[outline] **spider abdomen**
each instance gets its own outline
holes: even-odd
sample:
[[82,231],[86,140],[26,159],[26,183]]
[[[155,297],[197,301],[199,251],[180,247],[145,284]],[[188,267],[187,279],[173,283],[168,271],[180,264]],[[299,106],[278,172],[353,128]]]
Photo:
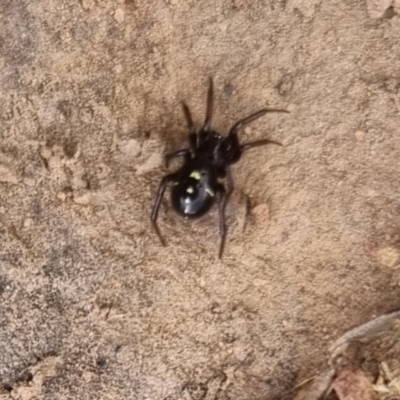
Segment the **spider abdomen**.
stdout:
[[171,199],[172,205],[176,212],[188,218],[196,218],[201,216],[208,212],[214,203],[217,192],[218,184],[216,174],[212,165],[208,164],[203,161],[200,163],[194,160],[183,167],[178,173],[179,178],[176,183],[172,186],[171,195]]

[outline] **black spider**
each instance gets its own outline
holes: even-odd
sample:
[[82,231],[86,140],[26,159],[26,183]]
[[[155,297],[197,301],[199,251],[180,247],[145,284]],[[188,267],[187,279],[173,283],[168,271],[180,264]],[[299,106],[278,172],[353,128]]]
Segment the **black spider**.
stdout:
[[[183,110],[189,131],[188,136],[190,149],[181,149],[165,156],[167,167],[170,160],[176,157],[183,157],[184,163],[177,172],[164,176],[159,186],[156,199],[151,216],[152,224],[164,247],[165,242],[158,227],[157,222],[158,213],[162,199],[168,183],[172,183],[171,198],[172,205],[176,212],[187,218],[197,218],[208,212],[218,196],[220,233],[221,239],[219,253],[221,259],[224,248],[226,236],[225,209],[229,198],[234,188],[229,166],[239,160],[243,152],[250,148],[271,144],[281,145],[281,143],[271,140],[265,139],[243,144],[239,144],[238,131],[244,126],[269,112],[289,112],[285,110],[271,109],[263,109],[239,121],[233,125],[226,137],[222,136],[211,129],[211,125],[213,102],[213,82],[210,77],[207,100],[206,115],[203,127],[197,133],[194,127],[189,109],[186,104],[182,103]],[[227,184],[227,189],[218,180],[226,178]]]

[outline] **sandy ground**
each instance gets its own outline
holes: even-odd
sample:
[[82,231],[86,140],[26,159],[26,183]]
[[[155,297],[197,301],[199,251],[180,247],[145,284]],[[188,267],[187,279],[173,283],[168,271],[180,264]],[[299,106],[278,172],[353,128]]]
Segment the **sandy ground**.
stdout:
[[[107,399],[218,400],[292,399],[292,387],[325,365],[329,345],[346,330],[381,313],[399,307],[400,188],[400,69],[400,16],[392,8],[380,19],[369,18],[365,1],[276,1],[246,0],[204,1],[86,0],[0,1],[0,298],[0,399]],[[236,189],[227,211],[230,230],[224,260],[217,259],[218,225],[215,210],[202,220],[188,223],[174,214],[166,198],[161,210],[160,225],[169,245],[163,248],[150,228],[149,215],[160,178],[167,173],[161,161],[164,152],[185,146],[185,122],[178,102],[186,99],[198,124],[203,120],[208,76],[214,76],[216,93],[214,127],[223,133],[238,119],[263,107],[287,108],[291,114],[268,114],[242,133],[242,141],[269,138],[283,142],[284,147],[265,147],[250,152],[233,170]]]

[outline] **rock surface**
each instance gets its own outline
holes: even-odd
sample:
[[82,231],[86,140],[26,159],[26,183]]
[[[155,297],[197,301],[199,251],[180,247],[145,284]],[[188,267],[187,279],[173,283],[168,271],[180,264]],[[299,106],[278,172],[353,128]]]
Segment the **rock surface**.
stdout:
[[[0,37],[0,175],[0,399],[5,400],[18,398],[43,400],[66,399],[127,399],[236,399],[292,399],[292,388],[325,363],[324,351],[336,336],[376,314],[399,306],[396,267],[376,250],[388,248],[398,255],[400,242],[386,239],[400,234],[400,186],[399,95],[400,23],[396,8],[373,22],[368,16],[367,3],[356,1],[269,2],[261,1],[131,1],[56,0],[52,1],[0,1],[1,30]],[[227,242],[224,260],[217,260],[218,226],[216,210],[198,222],[187,222],[174,215],[166,200],[160,211],[160,226],[169,245],[163,248],[150,228],[149,215],[160,178],[165,174],[162,153],[186,146],[186,126],[179,101],[186,100],[197,124],[204,120],[207,76],[215,77],[215,129],[225,133],[234,122],[262,107],[287,108],[291,114],[268,114],[241,133],[248,141],[269,138],[284,144],[250,150],[232,169],[236,187],[252,206],[268,204],[268,218],[264,224],[250,216]],[[236,222],[235,203],[227,207],[228,223]]]

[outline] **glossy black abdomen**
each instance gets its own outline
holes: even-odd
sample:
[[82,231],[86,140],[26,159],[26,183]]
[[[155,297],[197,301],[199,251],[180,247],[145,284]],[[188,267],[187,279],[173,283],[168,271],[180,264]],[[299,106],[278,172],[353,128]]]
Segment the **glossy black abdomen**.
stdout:
[[171,200],[173,207],[177,213],[189,218],[197,218],[207,213],[214,203],[217,192],[218,184],[216,171],[213,165],[204,159],[194,159],[187,164],[184,165],[178,173],[178,178],[176,183],[172,185],[171,196]]

